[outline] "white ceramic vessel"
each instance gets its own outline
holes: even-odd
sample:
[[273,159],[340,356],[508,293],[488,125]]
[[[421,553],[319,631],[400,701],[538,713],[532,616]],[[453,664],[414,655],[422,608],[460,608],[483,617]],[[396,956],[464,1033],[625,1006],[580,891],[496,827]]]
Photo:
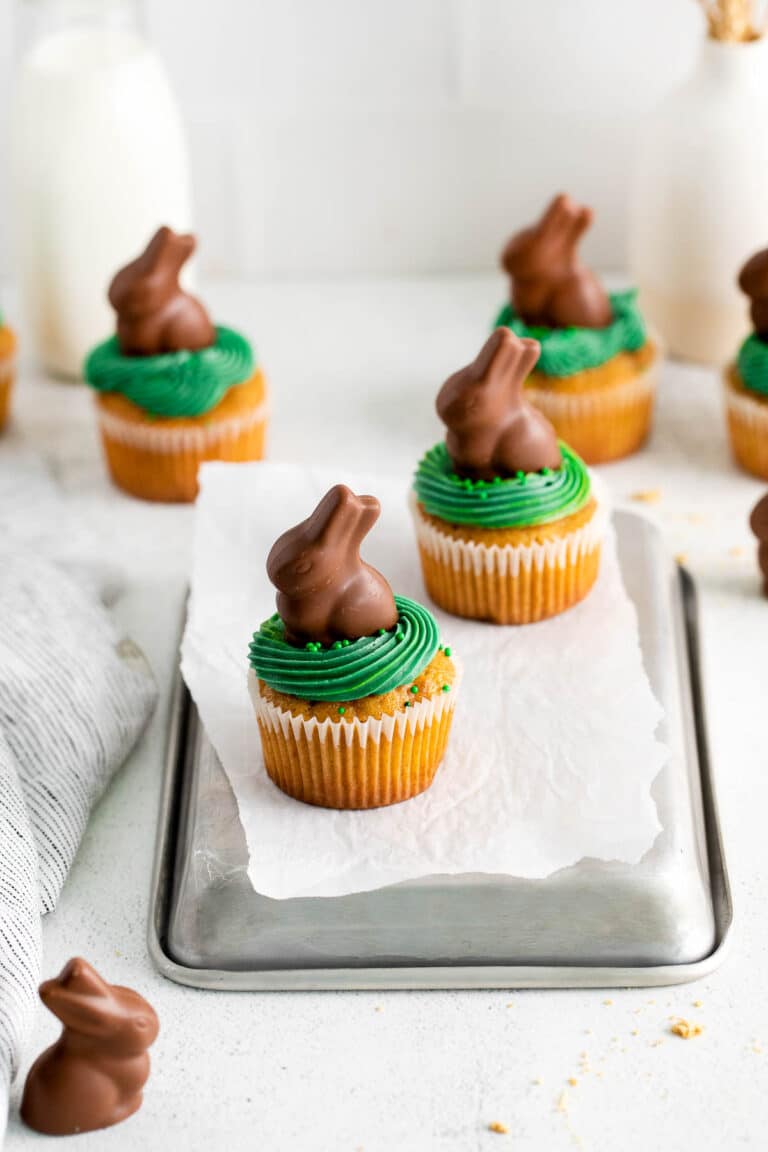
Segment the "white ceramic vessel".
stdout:
[[704,363],[721,364],[731,356],[748,329],[748,307],[735,282],[740,266],[751,253],[768,243],[768,43],[762,40],[734,44],[707,39],[691,77],[656,108],[641,128],[632,185],[629,244],[631,269],[646,317],[660,330],[670,354]]

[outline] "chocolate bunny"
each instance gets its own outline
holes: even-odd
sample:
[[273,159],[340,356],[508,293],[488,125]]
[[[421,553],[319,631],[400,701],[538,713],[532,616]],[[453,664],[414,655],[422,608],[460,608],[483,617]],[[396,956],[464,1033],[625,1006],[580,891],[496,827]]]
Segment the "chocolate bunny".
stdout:
[[501,257],[502,268],[511,276],[511,301],[516,311],[527,324],[559,328],[573,326],[593,328],[606,327],[612,320],[612,311],[608,296],[596,276],[578,262],[577,246],[581,237],[592,222],[593,212],[587,207],[577,205],[568,195],[560,194],[553,199],[538,223],[517,233],[507,242]]
[[527,401],[522,385],[538,359],[540,347],[535,340],[518,338],[509,328],[496,328],[488,339],[475,360],[449,378],[439,392],[436,405],[439,416],[447,426],[446,446],[457,474],[464,477],[489,481],[497,476],[506,477],[561,466],[561,455],[555,430],[546,418]]
[[352,640],[394,627],[399,616],[390,586],[381,574],[361,560],[359,552],[361,542],[379,517],[380,505],[376,497],[356,495],[344,485],[337,485],[328,491],[308,518],[279,537],[272,547],[267,560],[267,570],[270,580],[278,588],[277,609],[285,627],[285,638],[290,644],[301,645],[311,642],[326,644],[345,639]]
[[161,227],[155,234],[142,254],[119,271],[112,280],[108,294],[109,300],[117,315],[117,337],[121,352],[126,355],[147,356],[183,350],[195,351],[212,345],[216,339],[215,329],[202,303],[180,287],[178,278],[182,266],[197,246],[194,236],[177,234],[167,227]]
[[76,957],[68,962],[58,977],[44,982],[38,991],[43,1002],[64,1026],[58,1040],[38,1057],[27,1076],[20,1113],[26,1124],[39,1132],[54,1135],[69,1135],[114,1125],[134,1113],[142,1104],[142,1089],[148,1077],[150,1065],[147,1050],[157,1037],[159,1026],[154,1009],[134,990],[108,984],[85,960]]
[[750,518],[750,526],[758,541],[758,562],[763,579],[763,592],[768,597],[768,494],[765,494],[753,509]]
[[738,279],[738,284],[741,289],[750,299],[750,314],[754,329],[757,335],[768,342],[768,249],[764,249],[751,257],[741,268]]

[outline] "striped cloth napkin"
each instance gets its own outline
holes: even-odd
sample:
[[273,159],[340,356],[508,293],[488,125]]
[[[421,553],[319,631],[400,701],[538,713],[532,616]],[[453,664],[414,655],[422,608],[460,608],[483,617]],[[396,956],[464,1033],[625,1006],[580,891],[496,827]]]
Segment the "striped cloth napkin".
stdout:
[[[0,516],[0,1146],[5,1132],[9,1090],[36,1005],[41,955],[41,916],[54,908],[88,820],[90,810],[139,737],[153,709],[157,692],[150,672],[138,648],[119,634],[95,590],[98,582],[74,568],[69,570],[29,549],[29,537],[21,544]],[[0,470],[0,501],[3,505],[4,485],[8,472]]]

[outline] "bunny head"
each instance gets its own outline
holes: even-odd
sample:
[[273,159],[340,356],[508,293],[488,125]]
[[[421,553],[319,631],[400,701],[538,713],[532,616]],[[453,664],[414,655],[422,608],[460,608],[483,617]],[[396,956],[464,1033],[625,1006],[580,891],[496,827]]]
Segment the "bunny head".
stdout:
[[395,625],[398,615],[391,590],[383,576],[360,559],[360,544],[380,515],[380,504],[374,496],[357,496],[345,485],[337,485],[328,491],[308,518],[280,536],[271,549],[267,561],[267,575],[278,590],[277,608],[285,627],[285,638],[289,643],[302,644],[311,641],[327,643],[337,639],[355,639]]
[[472,479],[487,480],[561,466],[561,455],[555,431],[543,415],[526,400],[523,384],[538,359],[540,347],[535,340],[519,338],[508,328],[497,328],[488,339],[475,360],[448,379],[438,393],[437,412],[447,427],[446,446],[457,474]]
[[514,309],[527,324],[558,328],[573,326],[586,327],[604,327],[612,321],[612,309],[608,296],[596,276],[578,261],[578,243],[594,217],[590,208],[577,204],[567,195],[561,194],[554,198],[537,224],[513,235],[502,252],[501,263],[511,278],[511,299]]
[[549,280],[562,278],[576,266],[578,241],[592,223],[593,213],[589,207],[577,205],[568,195],[560,194],[553,199],[537,223],[513,235],[504,248],[501,259],[502,267],[510,276],[524,280],[536,279]]
[[118,271],[109,287],[108,298],[117,315],[118,338],[122,352],[127,355],[148,355],[181,350],[193,351],[211,345],[216,339],[215,329],[201,303],[182,289],[178,281],[181,268],[195,250],[196,242],[192,234],[178,234],[164,226],[157,231],[142,254]]
[[71,959],[58,976],[40,985],[40,998],[46,1006],[63,1024],[65,1031],[87,1038],[117,1056],[141,1055],[158,1036],[159,1024],[154,1008],[135,991],[109,984],[82,958]]
[[762,338],[768,340],[768,249],[764,249],[751,257],[741,268],[738,279],[738,284],[741,289],[750,299],[750,314],[755,332]]

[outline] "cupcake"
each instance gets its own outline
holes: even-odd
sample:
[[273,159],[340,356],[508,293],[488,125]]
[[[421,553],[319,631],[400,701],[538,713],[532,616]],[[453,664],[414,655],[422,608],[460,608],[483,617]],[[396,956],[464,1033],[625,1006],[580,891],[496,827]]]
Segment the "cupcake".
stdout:
[[0,430],[2,430],[7,422],[10,410],[11,395],[15,377],[17,343],[15,334],[12,328],[5,324],[1,313],[0,315]]
[[738,282],[741,289],[751,299],[750,313],[753,329],[741,345],[735,361],[726,368],[724,381],[726,414],[732,450],[737,462],[748,472],[761,479],[768,479],[768,248],[750,258],[740,271]]
[[106,460],[115,485],[135,496],[154,501],[187,502],[196,499],[198,466],[206,460],[253,461],[263,456],[267,412],[265,379],[246,337],[228,327],[213,325],[203,305],[179,286],[179,270],[195,249],[194,236],[178,235],[166,227],[160,229],[140,256],[117,273],[109,287],[109,299],[117,315],[116,335],[92,349],[83,368],[86,380],[96,392],[97,413]]
[[379,502],[372,496],[358,496],[340,484],[330,490],[308,518],[279,537],[269,553],[266,571],[278,590],[277,613],[261,624],[250,645],[249,687],[261,738],[267,774],[284,793],[305,803],[339,809],[364,809],[399,803],[428,789],[441,760],[449,734],[460,673],[450,648],[440,645],[437,622],[427,609],[406,597],[394,596],[384,577],[360,559],[359,545],[379,516]]
[[556,615],[586,597],[598,574],[603,525],[586,466],[577,454],[558,438],[550,422],[530,404],[524,384],[539,357],[539,345],[533,339],[519,338],[506,327],[494,330],[474,362],[447,379],[437,398],[437,411],[449,430],[445,440],[428,451],[419,464],[413,485],[412,506],[424,580],[430,597],[438,606],[455,615],[502,624],[528,624]]
[[512,236],[502,253],[501,264],[511,279],[510,302],[500,311],[495,325],[509,327],[520,337],[533,337],[541,343],[541,358],[526,384],[530,399],[548,417],[559,435],[590,464],[619,459],[639,449],[651,429],[659,352],[649,337],[637,304],[635,290],[607,294],[594,274],[579,263],[576,245],[593,218],[590,208],[577,206],[569,197],[560,194],[552,202],[538,223]]

